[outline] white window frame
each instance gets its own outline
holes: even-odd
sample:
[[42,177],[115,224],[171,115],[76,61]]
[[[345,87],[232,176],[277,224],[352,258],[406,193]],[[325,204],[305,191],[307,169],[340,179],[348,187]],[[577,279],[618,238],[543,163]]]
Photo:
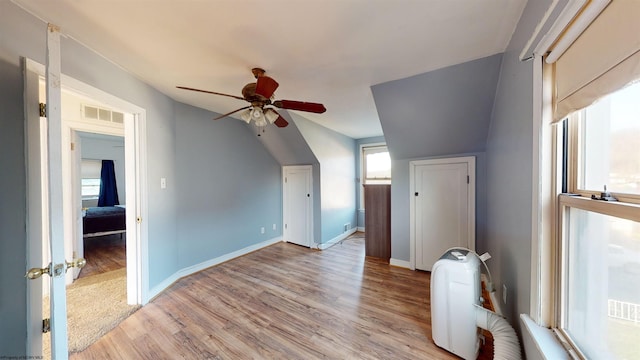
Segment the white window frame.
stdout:
[[[359,171],[360,175],[360,186],[359,191],[360,197],[359,206],[359,210],[362,211],[364,210],[364,186],[362,185],[366,184],[365,174],[366,176],[365,153],[365,149],[370,148],[384,148],[388,153],[388,150],[386,142],[378,142],[374,143],[361,144],[359,147],[360,167]],[[391,178],[388,179],[391,181]]]
[[[562,122],[552,125],[541,125],[551,123],[542,121],[551,117],[550,112],[545,112],[545,107],[541,107],[542,112],[533,117],[540,120],[534,135],[534,144],[540,144],[540,149],[534,149],[534,179],[536,177],[535,169],[538,168],[541,181],[539,189],[534,188],[532,244],[532,255],[533,263],[531,289],[532,300],[531,305],[531,317],[540,325],[552,328],[558,338],[573,359],[587,359],[563,328],[565,316],[563,312],[567,277],[567,270],[564,261],[567,257],[564,225],[570,208],[578,209],[633,221],[640,222],[640,196],[634,194],[612,193],[619,201],[615,202],[592,200],[591,195],[600,195],[599,189],[578,189],[579,133],[579,113],[570,114],[567,125],[567,190],[569,194],[576,194],[581,196],[561,194],[563,149],[562,142]],[[542,99],[547,99],[549,84],[545,83],[542,87]],[[540,83],[545,76],[540,74]]]

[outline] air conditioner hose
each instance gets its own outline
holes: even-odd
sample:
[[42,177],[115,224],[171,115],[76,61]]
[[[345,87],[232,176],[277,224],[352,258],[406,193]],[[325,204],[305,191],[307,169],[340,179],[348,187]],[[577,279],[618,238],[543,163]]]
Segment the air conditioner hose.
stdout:
[[522,359],[520,346],[518,338],[513,328],[506,319],[499,315],[476,304],[476,323],[478,327],[491,332],[494,340],[494,360],[518,360]]

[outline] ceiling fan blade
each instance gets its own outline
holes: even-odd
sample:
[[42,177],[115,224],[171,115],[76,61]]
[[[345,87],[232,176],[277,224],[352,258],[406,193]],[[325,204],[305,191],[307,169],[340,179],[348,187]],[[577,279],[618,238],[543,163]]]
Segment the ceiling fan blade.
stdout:
[[241,108],[237,109],[225,114],[219,116],[213,119],[214,120],[218,120],[228,116],[237,112],[243,110],[250,108],[252,106],[248,106]]
[[255,93],[264,97],[270,99],[273,94],[279,85],[274,79],[267,76],[262,75],[257,77],[257,81],[256,86]]
[[243,97],[232,95],[216,92],[205,90],[198,89],[180,86],[176,86],[177,88],[187,90],[194,91],[211,94],[225,96],[241,100],[245,100]]
[[317,113],[325,113],[326,109],[323,104],[306,102],[286,100],[280,100],[273,102],[273,105],[279,108],[292,110],[296,110]]
[[275,120],[274,124],[278,127],[282,128],[286,127],[289,123],[281,116],[280,116]]

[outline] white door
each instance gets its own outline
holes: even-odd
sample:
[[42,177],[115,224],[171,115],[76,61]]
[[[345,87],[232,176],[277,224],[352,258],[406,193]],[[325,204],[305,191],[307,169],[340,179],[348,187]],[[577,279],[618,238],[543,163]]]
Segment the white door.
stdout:
[[415,161],[410,162],[411,177],[412,219],[412,227],[415,269],[430,271],[435,263],[447,249],[454,247],[463,247],[474,250],[475,246],[475,171],[475,158],[471,157]]
[[[41,267],[43,262],[30,264],[35,267],[28,271],[27,276],[38,284],[42,283],[36,279],[49,280],[51,345],[51,354],[53,359],[64,359],[68,357],[66,312],[66,288],[65,273],[69,267],[83,266],[82,262],[66,262],[64,251],[64,239],[65,235],[64,220],[62,156],[61,86],[60,59],[60,38],[58,30],[55,26],[49,25],[47,33],[46,98],[47,107],[46,112],[46,153],[38,147],[29,147],[28,162],[39,156],[46,164],[46,170],[39,174],[45,179],[39,187],[43,196],[39,199],[33,198],[30,188],[29,197],[29,204],[35,207],[29,211],[35,210],[41,213],[35,217],[41,222],[40,226],[48,222],[48,230],[50,263]],[[33,94],[33,73],[26,71],[25,81],[27,87],[26,96]],[[45,234],[39,242],[33,241],[33,233],[34,227],[30,227],[30,255],[37,251],[35,244],[42,244]],[[42,313],[32,312],[30,314],[30,326],[38,322],[37,316]],[[41,345],[41,334],[31,333],[28,337],[33,341],[38,341]],[[28,129],[28,136],[37,136],[40,126]],[[33,121],[32,110],[28,110],[29,119]],[[29,170],[37,168],[36,164],[30,163]],[[44,199],[48,199],[48,206],[44,205]],[[29,97],[27,104],[32,101]],[[44,263],[48,260],[43,257]],[[29,348],[30,352],[35,348]]]
[[304,246],[311,247],[313,243],[312,218],[312,166],[285,166],[283,170],[283,237],[285,241]]

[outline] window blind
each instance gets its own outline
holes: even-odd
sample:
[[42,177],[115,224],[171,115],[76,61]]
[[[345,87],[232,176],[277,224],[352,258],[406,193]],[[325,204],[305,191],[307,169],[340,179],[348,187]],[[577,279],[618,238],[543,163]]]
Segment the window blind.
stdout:
[[558,122],[571,113],[586,107],[602,97],[620,89],[632,82],[640,79],[640,0],[613,0],[560,57],[554,64],[553,122]]
[[81,159],[81,178],[88,178],[99,179],[101,174],[101,166],[102,168],[101,160],[87,159]]

